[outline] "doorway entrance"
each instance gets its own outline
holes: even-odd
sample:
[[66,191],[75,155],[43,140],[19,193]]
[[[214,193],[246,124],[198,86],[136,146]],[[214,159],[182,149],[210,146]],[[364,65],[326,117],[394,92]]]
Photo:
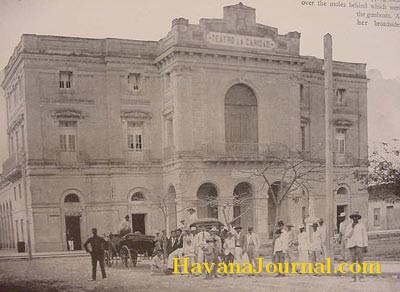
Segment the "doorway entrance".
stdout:
[[[339,231],[340,222],[345,221],[349,214],[348,213],[348,205],[337,205],[336,216],[336,229],[338,233]],[[346,215],[345,217],[339,217],[339,216],[343,211]]]
[[132,214],[132,231],[133,233],[137,231],[138,231],[142,234],[145,234],[145,215],[147,214]]
[[[68,244],[68,240],[73,242],[73,250],[81,250],[81,239],[80,220],[80,216],[65,216],[66,232],[66,239]],[[71,248],[69,244],[67,245],[69,250],[72,250],[72,246]]]

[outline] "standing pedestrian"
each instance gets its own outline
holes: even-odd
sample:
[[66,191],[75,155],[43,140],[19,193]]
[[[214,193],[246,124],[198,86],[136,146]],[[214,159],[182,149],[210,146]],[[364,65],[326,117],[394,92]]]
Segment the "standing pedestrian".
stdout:
[[206,245],[206,239],[211,236],[210,235],[206,230],[205,226],[200,226],[200,232],[195,235],[195,251],[197,258],[197,263],[198,261],[201,265],[205,260],[204,253],[204,248]]
[[283,277],[286,275],[280,272],[284,269],[283,268],[285,260],[286,244],[285,240],[282,236],[282,232],[280,228],[275,231],[275,238],[273,256],[274,254],[275,264],[280,265],[281,263],[281,267],[278,266],[278,272],[277,277]]
[[[195,258],[194,239],[194,237],[191,231],[190,230],[186,230],[184,231],[183,242],[183,257],[187,258],[189,259],[188,264],[189,267],[191,267],[194,262]],[[195,227],[191,227],[194,228],[195,231]]]
[[341,252],[342,260],[345,261],[346,261],[346,243],[347,239],[345,237],[345,232],[348,225],[352,223],[346,218],[346,216],[345,212],[341,212],[339,216],[341,218],[343,218],[343,220],[339,225],[339,242],[341,246]]
[[322,240],[320,231],[318,230],[319,224],[317,223],[313,223],[312,227],[313,229],[311,232],[311,252],[313,267],[317,262],[321,262],[322,246]]
[[295,258],[294,256],[295,246],[296,235],[293,229],[291,228],[295,227],[291,224],[289,223],[286,224],[287,230],[286,236],[287,238],[287,251],[286,260],[289,264],[289,267],[291,267],[291,263],[294,262]]
[[260,244],[260,240],[258,235],[253,231],[253,227],[248,227],[248,232],[246,236],[246,251],[248,255],[249,261],[254,267],[256,263],[257,254],[258,256],[258,251]]
[[242,228],[241,226],[237,226],[231,231],[234,232],[235,240],[235,262],[242,264],[243,260],[242,260],[244,252],[245,252],[244,247],[245,249],[245,238],[246,240],[244,233],[242,232]]
[[208,237],[206,240],[206,244],[204,248],[202,249],[204,250],[205,262],[209,264],[210,268],[213,263],[214,263],[213,267],[210,272],[206,272],[206,279],[211,279],[212,275],[213,276],[217,277],[216,270],[215,266],[217,261],[218,255],[218,248],[216,243],[216,239],[212,237]]
[[[106,247],[106,242],[104,238],[98,236],[97,233],[97,228],[92,228],[92,232],[93,236],[88,239],[84,244],[84,249],[85,247],[86,252],[90,253],[91,257],[92,267],[92,278],[91,280],[95,281],[96,279],[97,262],[99,262],[100,267],[103,279],[106,279],[106,274],[104,264],[104,251]],[[88,247],[89,243],[91,248],[90,250]]]
[[71,236],[68,241],[68,246],[70,251],[73,251],[74,249],[74,240],[72,236]]
[[303,226],[300,227],[300,232],[298,236],[298,244],[299,258],[298,262],[301,263],[305,263],[309,262],[309,249],[310,249],[308,237],[306,232],[305,231],[305,227]]
[[225,257],[225,263],[227,264],[232,263],[234,262],[235,246],[235,239],[232,232],[230,231],[228,231],[227,236],[223,244],[224,253]]
[[[357,212],[352,213],[349,218],[353,220],[352,224],[348,225],[345,232],[345,237],[347,240],[346,246],[350,251],[352,262],[357,263],[362,266],[364,254],[367,252],[368,238],[366,229],[363,223],[359,222],[361,215]],[[357,279],[357,274],[353,274],[353,279],[354,283]],[[363,276],[361,273],[360,281],[363,281]]]
[[324,223],[323,217],[318,220],[319,225],[318,229],[321,235],[321,241],[322,255],[322,259],[325,264],[326,262],[326,258],[328,255],[328,243],[327,239],[328,239],[326,226]]

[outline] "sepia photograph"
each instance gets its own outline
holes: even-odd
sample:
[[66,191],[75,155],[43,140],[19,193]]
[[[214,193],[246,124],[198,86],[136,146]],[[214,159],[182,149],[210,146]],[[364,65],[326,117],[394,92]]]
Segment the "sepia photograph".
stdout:
[[0,0],[0,292],[218,291],[400,291],[400,0],[348,0],[344,1],[260,0],[237,1],[225,0]]

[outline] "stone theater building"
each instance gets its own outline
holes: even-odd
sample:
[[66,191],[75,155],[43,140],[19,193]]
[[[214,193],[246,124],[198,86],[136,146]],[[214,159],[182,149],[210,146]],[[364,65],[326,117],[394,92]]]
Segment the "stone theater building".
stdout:
[[[187,208],[192,207],[197,211],[197,217],[215,217],[224,222],[226,217],[242,215],[234,224],[245,227],[253,226],[264,242],[268,240],[274,223],[274,207],[263,179],[246,175],[248,170],[260,169],[269,163],[264,154],[269,148],[278,153],[284,148],[297,149],[314,159],[324,159],[324,83],[323,60],[310,56],[300,56],[300,32],[279,33],[277,28],[257,23],[255,9],[240,4],[224,7],[222,19],[201,19],[199,24],[190,24],[186,18],[175,18],[167,35],[159,41],[141,41],[109,38],[103,39],[32,35],[23,35],[4,70],[2,85],[7,103],[7,130],[9,141],[9,158],[4,162],[0,188],[1,248],[16,248],[17,242],[27,242],[29,232],[33,251],[67,251],[67,239],[74,240],[76,250],[89,235],[92,227],[98,227],[99,233],[116,232],[126,213],[131,217],[134,230],[151,235],[167,226],[174,229],[180,220],[189,216]],[[335,144],[335,175],[346,178],[335,182],[335,213],[357,210],[366,215],[369,195],[355,182],[354,173],[367,171],[367,88],[366,65],[334,61],[334,109],[333,132]],[[298,225],[311,213],[324,218],[325,206],[324,182],[314,181],[308,193],[295,193],[286,198],[281,215],[282,219]],[[235,197],[246,196],[251,198],[245,205],[225,208]],[[268,176],[279,183],[281,172],[270,169]],[[208,198],[214,198],[222,204],[207,204]]]

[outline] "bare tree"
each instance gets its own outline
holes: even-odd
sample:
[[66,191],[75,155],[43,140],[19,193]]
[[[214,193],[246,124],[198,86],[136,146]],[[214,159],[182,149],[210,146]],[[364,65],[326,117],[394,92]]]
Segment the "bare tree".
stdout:
[[302,195],[310,193],[312,188],[312,182],[324,182],[324,177],[325,165],[323,160],[311,159],[308,154],[300,151],[293,151],[284,145],[275,146],[266,150],[264,154],[264,164],[256,170],[240,171],[248,174],[251,178],[263,180],[262,188],[257,191],[264,191],[271,198],[275,211],[274,225],[277,225],[278,221],[281,216],[282,204],[289,195],[297,192]]
[[167,232],[168,233],[169,232],[170,218],[172,216],[177,216],[177,214],[183,212],[189,208],[182,208],[178,210],[175,208],[177,208],[175,200],[168,194],[161,194],[161,195],[154,197],[151,202],[151,205],[156,207],[160,210],[163,217],[164,228]]
[[[232,199],[222,199],[215,196],[208,196],[198,201],[196,205],[203,207],[217,208],[221,209],[225,223],[228,226],[235,223],[242,217],[252,211],[252,205],[254,201],[253,192],[245,193],[238,193],[234,192]],[[241,207],[240,214],[235,216],[233,210],[236,207]]]

